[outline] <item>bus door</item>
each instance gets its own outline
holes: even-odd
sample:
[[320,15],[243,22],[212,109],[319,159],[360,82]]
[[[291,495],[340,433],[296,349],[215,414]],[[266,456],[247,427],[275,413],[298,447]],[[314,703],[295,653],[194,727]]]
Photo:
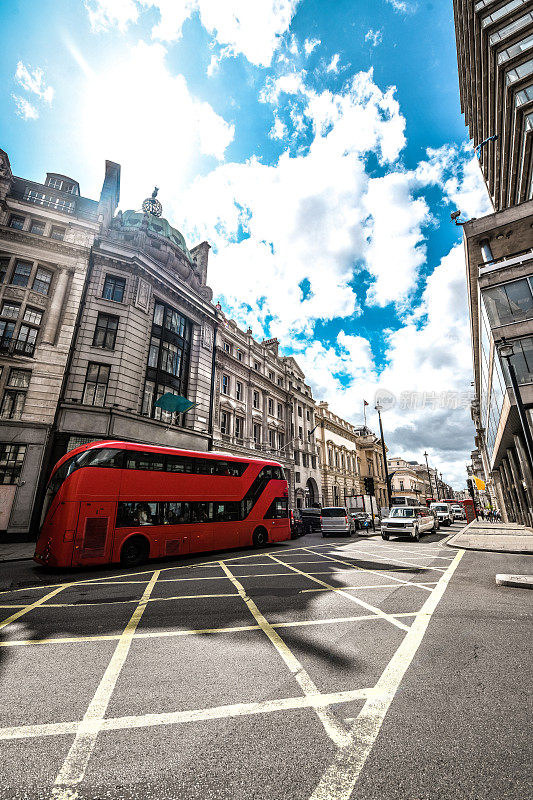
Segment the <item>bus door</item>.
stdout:
[[110,562],[112,553],[112,536],[117,505],[113,502],[87,502],[81,502],[75,539],[72,564],[97,564]]

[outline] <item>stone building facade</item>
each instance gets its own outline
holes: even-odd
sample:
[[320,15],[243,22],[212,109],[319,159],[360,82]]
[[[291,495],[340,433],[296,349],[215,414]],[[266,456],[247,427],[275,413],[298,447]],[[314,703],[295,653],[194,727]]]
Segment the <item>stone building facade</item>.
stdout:
[[30,527],[35,510],[40,476],[46,463],[79,308],[82,297],[94,239],[110,222],[118,201],[120,174],[120,166],[106,161],[104,182],[99,201],[81,196],[78,182],[64,175],[49,172],[42,184],[13,175],[7,153],[0,151],[0,530],[10,535],[25,534]]
[[304,507],[320,503],[320,478],[315,439],[315,409],[311,389],[305,382],[304,375],[294,358],[279,355],[279,343],[276,338],[259,342],[253,338],[251,330],[242,331],[233,320],[227,320],[218,306],[219,324],[216,343],[213,449],[240,455],[266,455],[279,461],[283,466],[288,480],[290,504],[294,507]]
[[424,503],[426,494],[427,478],[424,482],[423,476],[415,469],[415,465],[411,462],[407,461],[401,457],[396,456],[388,459],[389,474],[391,475],[391,484],[393,501],[395,497],[407,497],[420,502]]
[[352,498],[365,493],[360,479],[362,467],[361,454],[357,448],[358,435],[356,427],[351,424],[329,410],[328,402],[321,402],[317,404],[316,419],[319,426],[318,446],[322,484],[323,506],[343,506],[352,507],[356,504]]
[[[54,461],[74,446],[96,439],[111,438],[207,451],[211,445],[212,389],[216,311],[211,302],[212,292],[206,284],[209,245],[204,242],[189,251],[182,234],[163,218],[149,211],[125,211],[116,215],[107,229],[95,240],[64,392],[59,405],[53,455]],[[185,413],[177,414],[162,410],[155,402],[165,394],[171,394],[188,399],[194,406]]]

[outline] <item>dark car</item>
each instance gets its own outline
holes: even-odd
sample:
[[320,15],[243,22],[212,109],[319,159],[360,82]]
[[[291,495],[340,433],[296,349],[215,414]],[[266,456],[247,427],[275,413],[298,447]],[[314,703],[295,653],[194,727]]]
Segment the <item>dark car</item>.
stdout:
[[305,528],[299,513],[299,510],[295,510],[289,509],[289,516],[291,535],[291,539],[295,539],[305,534]]
[[355,530],[366,530],[372,527],[372,522],[371,515],[366,512],[359,511],[352,514],[355,524]]
[[310,508],[302,508],[298,510],[303,524],[305,534],[316,531],[321,531],[321,509],[316,507]]

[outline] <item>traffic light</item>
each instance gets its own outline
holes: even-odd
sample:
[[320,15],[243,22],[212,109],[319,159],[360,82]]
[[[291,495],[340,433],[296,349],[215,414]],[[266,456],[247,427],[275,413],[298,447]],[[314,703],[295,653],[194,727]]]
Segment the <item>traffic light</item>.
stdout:
[[473,501],[475,501],[475,497],[474,484],[472,479],[468,477],[467,481],[467,485],[469,493]]
[[363,478],[365,492],[366,494],[372,496],[375,494],[374,478],[371,476],[367,476]]

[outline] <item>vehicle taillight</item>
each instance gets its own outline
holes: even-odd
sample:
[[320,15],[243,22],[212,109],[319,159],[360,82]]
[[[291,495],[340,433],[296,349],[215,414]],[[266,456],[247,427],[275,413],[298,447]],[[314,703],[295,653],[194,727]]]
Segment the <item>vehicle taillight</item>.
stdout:
[[322,516],[320,516],[320,522],[322,525],[322,520],[323,520]]

